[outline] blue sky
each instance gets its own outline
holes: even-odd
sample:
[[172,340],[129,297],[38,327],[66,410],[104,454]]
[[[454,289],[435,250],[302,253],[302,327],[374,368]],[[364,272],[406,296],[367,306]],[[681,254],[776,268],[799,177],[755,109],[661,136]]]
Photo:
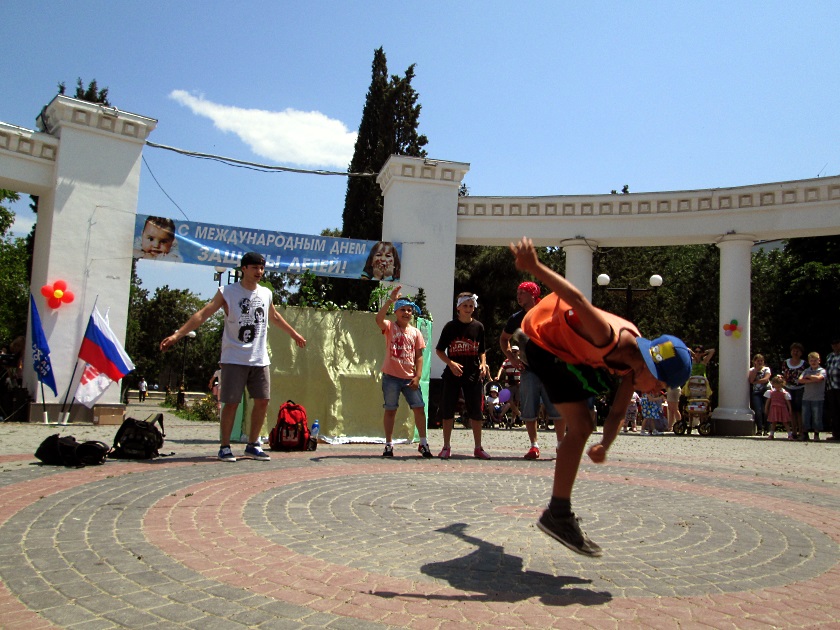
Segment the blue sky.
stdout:
[[[0,103],[1,121],[29,128],[63,80],[72,94],[77,77],[108,87],[112,105],[159,120],[152,142],[254,162],[345,171],[362,114],[374,49],[384,46],[390,72],[402,74],[411,63],[417,64],[414,83],[422,105],[419,130],[428,136],[430,157],[471,163],[466,182],[472,195],[541,195],[605,193],[628,184],[633,192],[700,189],[840,174],[840,51],[838,2],[563,2],[346,2],[92,1],[5,0],[0,10],[5,28],[0,44],[4,90]],[[340,225],[346,184],[344,177],[260,173],[146,147],[144,157],[161,188],[143,165],[138,212],[205,222],[309,234]],[[215,287],[210,268],[142,260],[137,268],[147,289],[166,283],[210,297]],[[24,201],[16,205],[18,232],[27,232],[33,219]]]

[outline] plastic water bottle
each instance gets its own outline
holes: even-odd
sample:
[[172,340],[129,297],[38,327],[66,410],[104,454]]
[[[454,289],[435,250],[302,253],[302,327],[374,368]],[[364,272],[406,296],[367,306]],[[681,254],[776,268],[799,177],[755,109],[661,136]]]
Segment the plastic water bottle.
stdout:
[[317,447],[318,438],[320,429],[319,420],[315,419],[310,431],[310,435],[309,440],[307,446],[307,451],[315,451]]

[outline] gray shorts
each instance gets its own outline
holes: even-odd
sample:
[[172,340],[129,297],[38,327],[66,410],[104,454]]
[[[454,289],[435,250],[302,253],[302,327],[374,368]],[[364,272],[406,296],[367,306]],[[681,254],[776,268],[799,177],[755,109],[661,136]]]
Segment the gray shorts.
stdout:
[[559,419],[560,415],[550,400],[547,392],[543,384],[537,375],[528,369],[522,371],[519,390],[520,400],[520,409],[522,420],[526,422],[536,420],[539,411],[540,401],[544,405],[547,417],[553,419]]
[[270,366],[253,366],[222,363],[221,368],[221,389],[219,398],[220,402],[227,404],[236,404],[241,402],[246,386],[251,399],[270,399]]

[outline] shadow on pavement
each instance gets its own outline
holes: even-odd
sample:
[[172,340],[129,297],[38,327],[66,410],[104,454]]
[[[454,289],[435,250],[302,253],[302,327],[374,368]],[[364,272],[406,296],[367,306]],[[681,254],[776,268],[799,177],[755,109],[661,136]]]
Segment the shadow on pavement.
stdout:
[[516,602],[538,597],[544,605],[561,606],[573,604],[588,605],[603,605],[612,599],[611,593],[594,591],[568,586],[573,585],[590,584],[591,580],[568,576],[557,576],[530,570],[523,570],[522,558],[505,553],[504,548],[464,533],[468,525],[461,523],[456,523],[435,531],[452,535],[464,541],[477,546],[476,550],[465,556],[442,562],[430,563],[421,567],[422,573],[436,579],[446,581],[455,589],[475,592],[479,594],[450,595],[403,593],[375,591],[371,594],[386,598],[401,597],[448,601],[493,602]]

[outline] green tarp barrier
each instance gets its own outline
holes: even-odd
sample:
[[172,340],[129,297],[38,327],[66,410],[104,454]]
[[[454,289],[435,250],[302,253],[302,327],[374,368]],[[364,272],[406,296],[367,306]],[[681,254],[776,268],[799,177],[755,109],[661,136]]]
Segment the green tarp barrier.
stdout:
[[[335,437],[383,437],[382,415],[381,366],[385,350],[384,338],[375,321],[375,313],[354,311],[329,311],[309,308],[277,307],[282,316],[308,341],[305,349],[299,349],[287,334],[276,327],[269,326],[269,341],[272,374],[271,397],[263,436],[273,427],[280,404],[290,399],[306,408],[310,426],[317,417],[323,434]],[[428,388],[431,360],[432,321],[421,319],[415,322],[426,342],[420,389],[428,406]],[[402,397],[395,424],[394,439],[416,439],[413,415]]]

